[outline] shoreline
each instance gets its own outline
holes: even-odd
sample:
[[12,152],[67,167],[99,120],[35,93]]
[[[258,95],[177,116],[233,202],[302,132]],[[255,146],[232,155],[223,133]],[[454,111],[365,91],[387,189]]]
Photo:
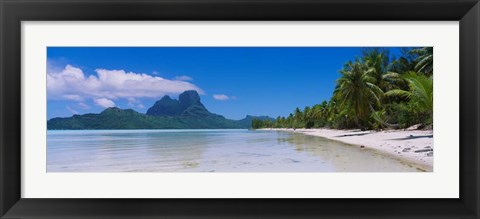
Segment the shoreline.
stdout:
[[433,141],[433,130],[396,130],[378,131],[342,130],[328,129],[324,128],[316,129],[307,129],[275,128],[266,128],[258,130],[266,130],[283,131],[321,137],[368,149],[371,149],[392,157],[423,170],[429,172],[433,172],[433,152],[434,148]]

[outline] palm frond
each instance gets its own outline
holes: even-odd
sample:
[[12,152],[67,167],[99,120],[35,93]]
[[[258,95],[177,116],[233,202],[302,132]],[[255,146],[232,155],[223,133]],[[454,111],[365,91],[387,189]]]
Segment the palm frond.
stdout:
[[394,90],[386,91],[384,95],[388,97],[400,97],[409,98],[413,95],[412,94],[411,92],[399,89],[392,89]]

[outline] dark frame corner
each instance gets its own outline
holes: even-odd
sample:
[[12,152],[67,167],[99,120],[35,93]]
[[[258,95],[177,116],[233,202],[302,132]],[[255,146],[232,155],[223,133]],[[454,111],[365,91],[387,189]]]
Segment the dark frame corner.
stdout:
[[[244,217],[327,218],[351,217],[356,218],[479,218],[479,184],[479,125],[480,21],[480,3],[476,0],[320,0],[180,0],[176,1],[162,0],[82,0],[0,0],[0,186],[0,218],[89,218],[192,217],[214,217],[221,218]],[[20,197],[21,91],[20,77],[21,67],[21,22],[26,20],[348,20],[445,20],[460,21],[460,199],[259,199],[24,199]],[[395,8],[400,10],[389,10]]]

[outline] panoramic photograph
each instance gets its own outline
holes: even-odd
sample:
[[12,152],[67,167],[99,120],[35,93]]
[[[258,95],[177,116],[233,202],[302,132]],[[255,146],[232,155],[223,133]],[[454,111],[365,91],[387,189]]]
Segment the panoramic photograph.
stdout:
[[240,172],[246,173],[271,172],[433,172],[433,47],[47,47],[47,172]]

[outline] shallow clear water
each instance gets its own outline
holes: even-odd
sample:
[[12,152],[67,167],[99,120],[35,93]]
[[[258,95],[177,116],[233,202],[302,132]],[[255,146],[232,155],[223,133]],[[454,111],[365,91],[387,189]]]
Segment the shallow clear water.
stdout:
[[374,151],[361,149],[356,146],[349,145],[319,137],[278,131],[226,130],[78,130],[72,131],[47,131],[47,172],[127,172],[131,171],[140,172],[394,172],[415,171],[419,170],[400,161],[378,153]]

